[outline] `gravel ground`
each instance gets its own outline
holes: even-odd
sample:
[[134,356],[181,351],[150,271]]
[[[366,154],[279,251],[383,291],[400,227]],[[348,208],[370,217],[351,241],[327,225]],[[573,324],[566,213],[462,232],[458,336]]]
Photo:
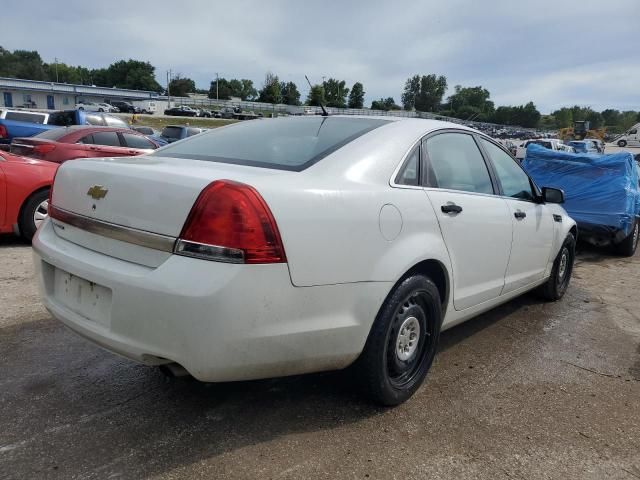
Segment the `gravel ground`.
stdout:
[[291,479],[295,478],[362,479],[452,478],[523,479],[640,479],[640,322],[637,293],[640,282],[640,253],[633,259],[621,259],[591,248],[580,253],[572,285],[562,302],[544,303],[529,294],[442,334],[440,352],[423,388],[408,403],[393,409],[378,408],[361,401],[346,375],[340,372],[274,380],[212,385],[186,380],[167,380],[156,370],[114,356],[80,339],[51,318],[40,304],[33,281],[30,248],[9,236],[0,240],[0,479],[79,478],[151,478],[155,479],[226,478]]

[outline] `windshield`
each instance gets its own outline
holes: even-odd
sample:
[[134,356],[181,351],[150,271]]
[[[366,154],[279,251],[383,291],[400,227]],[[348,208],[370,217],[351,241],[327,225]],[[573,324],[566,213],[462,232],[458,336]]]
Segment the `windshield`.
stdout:
[[317,117],[307,118],[294,117],[249,121],[218,129],[194,137],[164,149],[155,155],[253,166],[296,171],[301,171],[364,134],[388,122],[387,120],[365,118]]

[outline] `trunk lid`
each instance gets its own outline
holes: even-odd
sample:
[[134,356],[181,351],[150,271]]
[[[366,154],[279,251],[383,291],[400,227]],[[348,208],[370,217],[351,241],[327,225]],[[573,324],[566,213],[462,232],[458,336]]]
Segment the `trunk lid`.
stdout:
[[[210,162],[150,156],[74,160],[64,163],[57,171],[52,202],[54,206],[63,210],[115,225],[171,237],[178,237],[192,206],[203,189],[214,180],[227,179],[254,185],[266,177],[292,173],[281,171]],[[94,234],[88,236],[77,228],[56,229],[58,234],[70,241],[107,254],[135,262],[135,251],[141,248],[135,244],[130,247],[121,241],[102,238],[96,243]],[[145,255],[141,255],[138,263],[154,266],[145,260]],[[108,244],[116,241],[118,248]]]

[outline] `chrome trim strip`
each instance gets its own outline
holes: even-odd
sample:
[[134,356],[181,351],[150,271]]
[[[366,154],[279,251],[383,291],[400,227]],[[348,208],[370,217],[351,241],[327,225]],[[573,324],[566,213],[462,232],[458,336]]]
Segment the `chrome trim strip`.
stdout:
[[206,260],[228,263],[240,264],[244,264],[244,251],[239,249],[225,247],[178,239],[175,245],[174,254]]
[[170,236],[149,232],[128,227],[99,220],[65,210],[55,206],[50,206],[49,213],[56,227],[56,220],[88,232],[121,241],[157,250],[168,252],[173,252],[175,242],[176,238]]

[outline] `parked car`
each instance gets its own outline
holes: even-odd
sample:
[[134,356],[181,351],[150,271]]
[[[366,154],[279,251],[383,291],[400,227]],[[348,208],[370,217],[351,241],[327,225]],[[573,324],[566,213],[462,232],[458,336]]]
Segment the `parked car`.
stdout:
[[525,158],[526,154],[527,147],[531,144],[535,144],[551,150],[560,151],[567,151],[566,147],[560,140],[556,139],[539,138],[525,141],[516,149],[516,159],[521,160]]
[[581,141],[570,141],[566,144],[574,148],[575,152],[580,153],[599,153],[598,150],[593,142],[585,140]]
[[177,106],[164,110],[165,115],[178,116],[197,117],[197,111],[187,106]]
[[26,158],[0,151],[0,196],[3,200],[0,204],[0,233],[16,232],[30,242],[37,228],[47,215],[49,191],[54,179],[58,165],[50,162]]
[[161,137],[160,133],[154,129],[150,127],[142,126],[131,126],[132,129],[141,133],[151,140],[159,146],[163,146],[169,143],[167,140]]
[[49,113],[45,124],[31,122],[31,121],[0,119],[0,144],[9,144],[14,137],[29,137],[61,126],[82,125],[100,125],[124,128],[128,128],[128,124],[123,120],[114,116],[98,112],[94,113],[90,113],[83,110],[68,110]]
[[588,138],[584,140],[590,142],[591,142],[596,149],[598,153],[604,153],[605,151],[605,146],[604,141],[603,141],[599,139]]
[[631,256],[635,254],[638,242],[640,227],[640,172],[631,152],[597,155],[582,153],[571,154],[544,149],[532,144],[528,150],[523,166],[536,181],[550,183],[564,191],[566,195],[565,208],[577,223],[579,236],[583,240],[598,246],[610,246],[622,256]]
[[202,133],[207,130],[202,128],[185,126],[179,125],[169,125],[164,127],[161,133],[160,138],[168,143],[172,143],[176,141]]
[[100,107],[98,111],[102,112],[113,113],[119,113],[120,111],[118,107],[109,104],[107,103],[101,102],[96,104]]
[[35,112],[23,110],[0,110],[0,119],[12,120],[16,121],[36,123],[43,124],[47,123],[49,117],[49,113],[41,112]]
[[[418,119],[313,116],[238,123],[178,142],[139,159],[87,160],[62,164],[56,176],[49,216],[34,238],[35,263],[45,306],[57,318],[89,340],[139,362],[189,373],[206,382],[244,380],[344,368],[354,363],[355,377],[373,400],[389,406],[403,402],[419,388],[434,358],[440,332],[537,287],[546,299],[560,299],[568,287],[574,258],[575,224],[561,206],[563,192],[548,188],[538,189],[509,153],[484,134],[452,123]],[[83,301],[83,292],[91,291],[91,301]]]
[[138,109],[132,104],[130,102],[122,101],[111,101],[111,105],[119,109],[120,112],[125,113],[139,113]]
[[104,107],[103,107],[97,103],[91,102],[86,102],[80,101],[75,106],[76,110],[83,110],[91,112],[104,112]]
[[140,133],[129,129],[106,127],[82,126],[74,126],[47,131],[33,137],[14,138],[11,144],[11,152],[15,154],[60,163],[67,160],[80,158],[134,156],[149,153],[158,148],[158,145]]
[[637,132],[640,130],[640,122],[631,128],[625,133],[614,140],[618,146],[623,148],[627,146],[637,147],[640,146],[640,133]]

